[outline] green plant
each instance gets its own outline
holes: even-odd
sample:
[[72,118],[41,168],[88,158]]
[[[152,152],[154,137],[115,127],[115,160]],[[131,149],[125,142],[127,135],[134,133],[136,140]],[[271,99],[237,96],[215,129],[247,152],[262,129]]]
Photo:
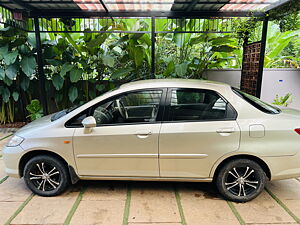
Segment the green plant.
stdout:
[[286,107],[290,104],[292,103],[292,95],[293,94],[289,93],[284,96],[280,96],[280,98],[277,94],[276,97],[274,100],[273,104],[282,106]]
[[33,100],[32,100],[30,104],[26,106],[26,108],[29,113],[28,117],[32,120],[31,121],[35,120],[42,117],[43,116],[43,112],[42,107],[39,101],[40,100],[35,99]]
[[300,30],[280,32],[279,26],[275,24],[271,24],[268,30],[268,34],[266,51],[265,62],[265,68],[280,68],[285,67],[298,68],[300,67],[299,44]]

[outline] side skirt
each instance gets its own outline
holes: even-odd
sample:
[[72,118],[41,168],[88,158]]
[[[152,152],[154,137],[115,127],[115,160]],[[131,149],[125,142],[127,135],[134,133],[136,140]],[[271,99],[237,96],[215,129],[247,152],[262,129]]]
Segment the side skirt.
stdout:
[[120,180],[127,181],[125,180],[132,181],[167,181],[186,182],[212,182],[213,180],[213,178],[183,178],[165,177],[119,177],[101,176],[79,176],[79,179],[84,180]]

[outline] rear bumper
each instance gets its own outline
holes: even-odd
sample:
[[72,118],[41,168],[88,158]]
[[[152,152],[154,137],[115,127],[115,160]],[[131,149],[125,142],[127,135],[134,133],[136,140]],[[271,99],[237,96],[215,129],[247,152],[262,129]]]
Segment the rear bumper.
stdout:
[[19,163],[22,156],[24,150],[19,146],[15,146],[17,147],[5,147],[2,152],[3,152],[3,157],[5,165],[5,171],[7,174],[9,176],[17,178],[20,178],[19,169]]
[[288,156],[268,157],[263,157],[262,159],[266,162],[269,167],[271,171],[271,180],[279,180],[284,179],[295,178],[300,177],[300,150],[296,155],[292,156]]

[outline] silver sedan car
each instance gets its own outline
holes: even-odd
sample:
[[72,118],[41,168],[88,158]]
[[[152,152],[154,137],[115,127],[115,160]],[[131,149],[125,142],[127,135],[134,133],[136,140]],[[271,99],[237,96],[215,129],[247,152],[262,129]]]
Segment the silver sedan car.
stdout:
[[70,183],[76,183],[79,179],[88,180],[130,180],[214,182],[218,190],[226,199],[239,202],[249,201],[261,193],[267,180],[287,179],[300,176],[300,111],[289,109],[279,109],[228,85],[209,81],[168,79],[170,80],[151,80],[128,83],[93,100],[79,107],[61,111],[37,120],[20,129],[11,139],[3,151],[7,174],[14,177],[23,177],[28,187],[35,193],[42,196],[51,196],[61,194]]

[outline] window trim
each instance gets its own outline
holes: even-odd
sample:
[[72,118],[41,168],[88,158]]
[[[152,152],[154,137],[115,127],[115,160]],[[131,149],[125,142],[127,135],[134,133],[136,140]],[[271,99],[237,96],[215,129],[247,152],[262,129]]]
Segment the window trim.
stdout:
[[158,112],[155,121],[147,122],[124,123],[108,124],[104,124],[100,126],[96,126],[96,128],[100,127],[115,126],[131,125],[148,124],[153,124],[160,123],[163,121],[165,110],[165,105],[167,93],[167,88],[146,88],[142,89],[139,89],[128,91],[123,92],[110,97],[98,102],[86,109],[78,113],[71,118],[65,122],[64,126],[67,128],[83,128],[83,126],[73,126],[67,125],[67,123],[80,114],[85,111],[88,111],[87,116],[92,116],[92,113],[99,105],[104,104],[110,101],[115,98],[117,98],[120,96],[132,93],[140,92],[145,91],[162,91],[162,93],[161,98],[159,103]]
[[[174,88],[168,88],[166,99],[165,108],[164,118],[163,123],[177,123],[196,122],[205,122],[224,121],[236,121],[237,117],[238,117],[238,113],[236,110],[228,100],[222,95],[217,91],[209,89],[201,88],[178,88],[172,87]],[[234,113],[233,118],[212,119],[202,120],[174,120],[176,121],[170,120],[171,114],[170,115],[171,105],[172,91],[174,91],[175,90],[181,90],[196,91],[198,92],[202,90],[207,91],[212,91],[219,95],[225,103],[227,103],[230,108],[232,109],[233,113]]]
[[[277,107],[265,102],[258,98],[261,101],[269,106],[274,108],[274,109],[278,111],[277,113],[272,112],[268,110],[252,100],[246,97],[241,93],[239,92],[244,92],[239,89],[234,87],[231,87],[233,93],[242,99],[256,109],[266,114],[271,115],[277,115],[281,113],[281,109]],[[245,93],[249,95],[251,94]],[[258,97],[254,96],[255,97],[257,98]]]

